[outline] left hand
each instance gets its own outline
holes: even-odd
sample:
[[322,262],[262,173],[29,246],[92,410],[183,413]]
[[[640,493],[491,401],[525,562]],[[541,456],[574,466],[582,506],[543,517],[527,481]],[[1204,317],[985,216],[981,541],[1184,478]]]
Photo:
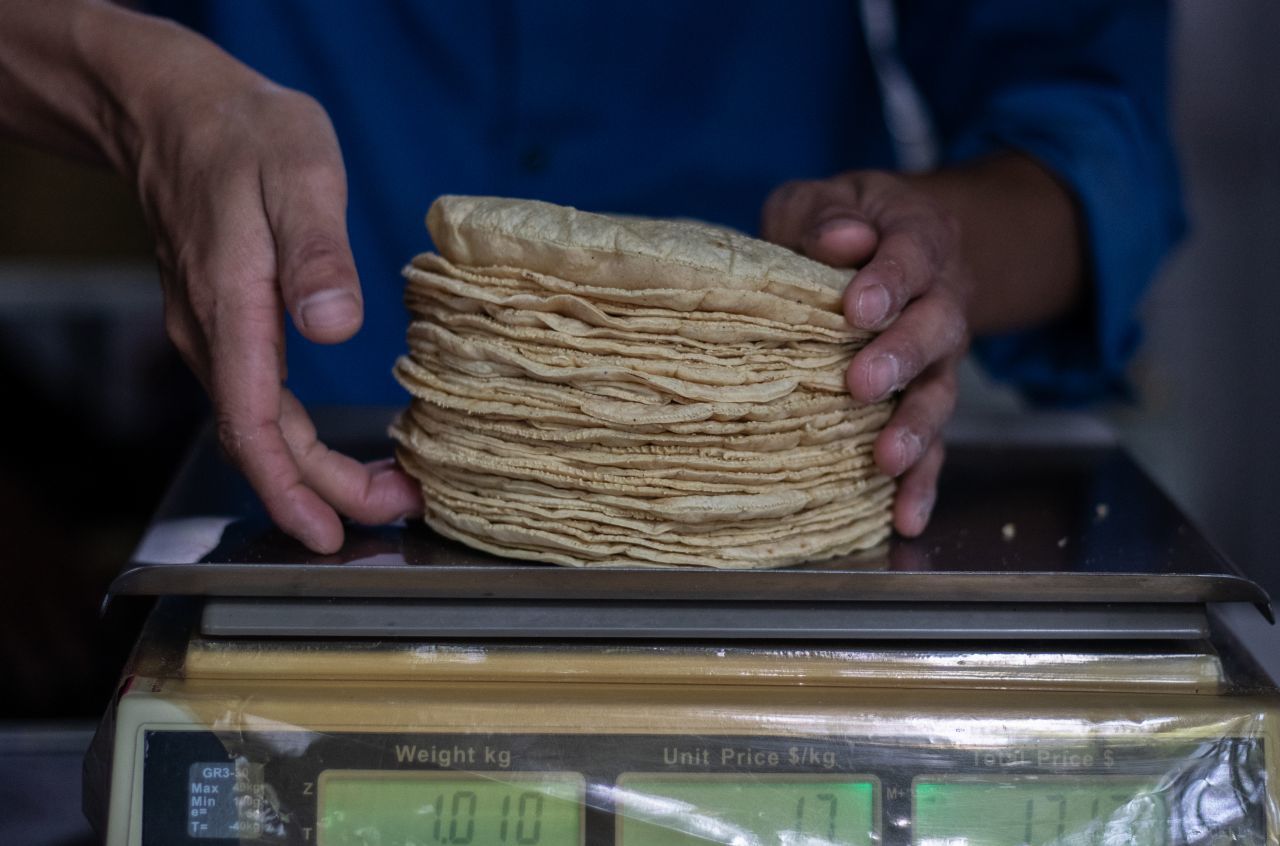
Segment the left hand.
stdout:
[[788,182],[774,191],[763,206],[761,231],[764,238],[834,267],[860,268],[843,294],[843,309],[853,327],[880,332],[853,360],[845,378],[854,399],[870,404],[901,391],[897,408],[874,444],[874,458],[881,471],[900,480],[894,508],[894,526],[902,536],[918,536],[927,525],[936,497],[936,485],[944,454],[940,431],[953,412],[956,399],[956,367],[967,349],[969,335],[966,312],[972,281],[961,255],[959,223],[910,178],[878,171],[854,171],[825,180]]

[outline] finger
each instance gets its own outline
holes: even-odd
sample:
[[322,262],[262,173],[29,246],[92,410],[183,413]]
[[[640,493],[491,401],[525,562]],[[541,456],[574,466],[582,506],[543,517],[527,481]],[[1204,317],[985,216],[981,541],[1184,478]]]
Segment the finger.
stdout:
[[198,322],[189,304],[179,297],[170,294],[170,285],[166,284],[165,289],[164,324],[167,335],[182,359],[208,393],[210,384],[210,371],[211,367],[208,348]]
[[946,270],[951,234],[939,225],[927,220],[918,224],[908,224],[906,228],[899,224],[882,229],[879,243],[874,255],[859,272],[846,290],[844,296],[844,313],[849,322],[856,327],[871,330],[879,330],[890,324],[910,301],[929,289]]
[[912,303],[893,323],[855,356],[846,374],[847,385],[853,398],[865,403],[878,402],[903,387],[933,363],[956,354],[965,347],[967,336],[967,327],[962,309],[953,296],[942,287]]
[[816,213],[817,221],[802,238],[802,252],[810,258],[834,267],[854,267],[866,263],[875,253],[879,240],[878,234],[874,226],[851,209],[831,206]]
[[348,239],[345,220],[346,196],[346,177],[336,139],[322,110],[315,106],[316,114],[303,114],[317,133],[309,149],[299,151],[263,169],[263,199],[276,244],[280,292],[297,329],[309,340],[320,343],[338,343],[351,337],[359,329],[363,319],[362,294]]
[[944,460],[945,451],[941,440],[935,440],[922,457],[899,481],[894,506],[894,528],[904,537],[915,537],[923,532],[929,521],[936,499],[937,480]]
[[884,474],[894,477],[902,475],[921,459],[937,437],[954,410],[957,393],[954,360],[948,360],[934,365],[909,385],[898,402],[891,418],[877,438],[874,447],[874,455],[877,465]]
[[810,204],[811,183],[798,181],[790,181],[779,186],[770,193],[762,207],[760,231],[763,239],[798,251],[804,230],[803,217]]
[[245,475],[276,524],[316,552],[331,553],[341,547],[343,532],[339,517],[304,481],[279,427],[282,393],[280,363],[283,347],[282,317],[279,296],[275,288],[275,262],[265,217],[254,195],[236,197],[230,191],[216,230],[208,234],[220,247],[211,255],[207,267],[210,280],[219,280],[218,296],[206,323],[212,367],[210,384],[220,439],[229,456]]
[[219,439],[231,459],[240,469],[259,496],[273,522],[315,552],[325,554],[337,551],[343,542],[343,529],[336,513],[307,485],[282,435],[275,414],[258,412],[252,397],[240,402],[228,397],[225,386],[235,378],[234,374],[226,375],[220,370],[215,378],[215,398]]
[[[318,553],[332,553],[342,546],[343,532],[338,516],[305,482],[279,427],[279,384],[275,377],[275,354],[269,345],[263,350],[259,341],[232,335],[223,342],[238,346],[241,363],[230,365],[224,363],[214,371],[213,390],[220,441],[233,462],[239,467],[262,500],[270,517],[284,531]],[[272,381],[262,379],[252,372],[255,367]]]
[[786,183],[771,193],[762,210],[761,233],[764,238],[802,253],[816,260],[833,266],[850,267],[866,262],[874,252],[877,241],[876,229],[859,205],[857,192],[852,185],[835,180]]
[[329,448],[318,439],[314,425],[301,404],[290,392],[284,391],[281,410],[281,428],[307,485],[339,512],[362,523],[374,525],[387,523],[422,511],[421,487],[389,460],[364,464]]

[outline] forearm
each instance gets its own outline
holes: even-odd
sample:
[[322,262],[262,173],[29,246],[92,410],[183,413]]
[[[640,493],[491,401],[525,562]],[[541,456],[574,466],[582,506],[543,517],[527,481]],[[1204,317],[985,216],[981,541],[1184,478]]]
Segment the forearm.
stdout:
[[108,163],[126,174],[136,168],[145,124],[166,109],[191,108],[181,80],[202,78],[207,81],[244,82],[253,74],[204,38],[164,20],[143,15],[98,0],[11,0],[0,4],[0,132],[72,156]]
[[1048,172],[1026,156],[1010,153],[958,168],[911,177],[911,181],[948,211],[959,223],[962,253],[974,280],[968,307],[969,326],[978,335],[1026,328],[1064,314],[1080,301],[1086,290],[1084,240],[1078,213],[1069,192]]
[[117,12],[95,3],[76,0],[14,0],[0,5],[0,127],[5,133],[40,146],[90,160],[118,161],[123,150],[114,140],[124,129],[118,104],[102,74],[96,52],[94,31]]

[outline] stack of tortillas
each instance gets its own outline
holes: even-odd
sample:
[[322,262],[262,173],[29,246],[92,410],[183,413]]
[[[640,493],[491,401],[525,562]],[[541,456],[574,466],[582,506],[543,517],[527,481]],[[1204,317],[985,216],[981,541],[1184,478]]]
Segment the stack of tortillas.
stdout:
[[839,302],[850,277],[783,248],[704,224],[595,215],[540,202],[446,195],[433,204],[426,222],[440,254],[420,254],[406,270],[410,353],[396,362],[396,377],[415,399],[393,427],[401,465],[422,483],[426,523],[445,536],[500,555],[572,565],[699,565],[729,568],[759,568],[801,563],[870,547],[886,539],[894,485],[874,468],[871,443],[891,412],[890,404],[857,405],[845,388],[845,369],[870,336],[847,327]]

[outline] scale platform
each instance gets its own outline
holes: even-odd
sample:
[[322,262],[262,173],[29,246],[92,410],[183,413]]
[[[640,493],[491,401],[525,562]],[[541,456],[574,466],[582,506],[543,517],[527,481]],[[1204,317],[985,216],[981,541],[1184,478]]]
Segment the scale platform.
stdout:
[[[702,638],[744,637],[793,638],[1159,638],[1204,636],[1206,603],[1247,602],[1271,616],[1268,595],[1220,554],[1098,425],[1080,418],[1009,419],[962,424],[949,448],[935,515],[925,535],[913,540],[896,539],[870,552],[782,569],[733,571],[695,568],[571,568],[499,558],[441,537],[419,522],[376,528],[349,526],[347,543],[338,554],[318,557],[272,527],[248,486],[219,456],[210,431],[201,436],[133,559],[111,586],[110,595],[189,595],[210,597],[204,620],[207,633],[225,635]],[[389,411],[344,409],[318,415],[318,424],[331,446],[361,457],[386,455]]]
[[[570,568],[508,560],[469,550],[416,523],[380,528],[351,527],[341,553],[316,557],[270,526],[249,488],[220,458],[207,432],[177,477],[140,549],[111,586],[111,598],[158,597],[86,766],[86,808],[110,846],[410,846],[1068,846],[1275,846],[1280,843],[1280,696],[1250,647],[1222,623],[1222,608],[1270,619],[1270,599],[1216,550],[1099,426],[1077,417],[963,421],[953,429],[935,516],[924,536],[848,557],[775,570],[729,571],[693,568]],[[352,409],[316,416],[327,443],[362,458],[386,455],[389,410]]]

